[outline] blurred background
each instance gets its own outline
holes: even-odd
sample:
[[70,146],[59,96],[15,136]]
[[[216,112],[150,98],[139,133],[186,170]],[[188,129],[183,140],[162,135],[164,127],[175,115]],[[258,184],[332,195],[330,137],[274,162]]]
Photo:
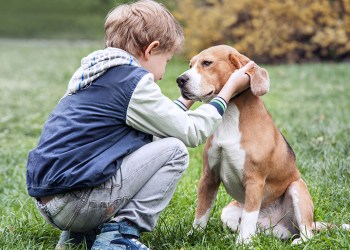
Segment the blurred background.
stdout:
[[[186,42],[183,55],[187,58],[212,45],[219,44],[227,44],[232,45],[241,52],[257,62],[270,64],[277,63],[332,61],[348,61],[350,57],[350,0],[271,0],[267,1],[255,0],[242,0],[238,1],[226,0],[178,0],[176,1],[160,1],[168,7],[184,27]],[[0,7],[0,38],[9,38],[63,39],[72,40],[103,40],[103,29],[104,19],[109,10],[119,4],[129,2],[125,0],[49,0],[45,1],[37,0],[13,0],[9,1],[1,0]]]

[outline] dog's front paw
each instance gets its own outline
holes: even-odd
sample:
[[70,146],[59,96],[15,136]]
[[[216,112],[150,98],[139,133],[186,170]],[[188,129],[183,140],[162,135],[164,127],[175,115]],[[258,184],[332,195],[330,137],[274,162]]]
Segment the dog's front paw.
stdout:
[[190,237],[194,235],[194,230],[192,227],[191,230],[187,233],[187,237]]
[[188,237],[192,236],[196,233],[194,232],[200,232],[204,231],[204,228],[199,225],[193,225],[191,229],[187,234]]
[[244,235],[240,233],[239,234],[236,239],[236,244],[239,245],[247,245],[251,243],[252,241],[252,235]]
[[190,237],[194,235],[196,231],[199,231],[196,229],[194,229],[193,226],[187,234],[188,237]]

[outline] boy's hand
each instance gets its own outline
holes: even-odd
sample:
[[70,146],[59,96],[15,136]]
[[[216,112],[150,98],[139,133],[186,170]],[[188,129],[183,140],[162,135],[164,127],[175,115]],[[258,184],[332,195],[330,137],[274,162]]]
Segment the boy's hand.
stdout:
[[177,99],[180,100],[189,110],[190,108],[193,104],[195,101],[191,100],[188,100],[181,96]]
[[235,92],[232,94],[236,94],[245,90],[250,87],[250,78],[248,74],[246,74],[247,71],[253,68],[256,66],[255,62],[251,61],[241,68],[233,72],[228,80],[226,84],[232,84]]
[[241,68],[233,72],[224,86],[218,95],[219,96],[223,98],[227,102],[236,94],[250,87],[250,78],[246,72],[251,69],[256,65],[253,61],[251,61]]

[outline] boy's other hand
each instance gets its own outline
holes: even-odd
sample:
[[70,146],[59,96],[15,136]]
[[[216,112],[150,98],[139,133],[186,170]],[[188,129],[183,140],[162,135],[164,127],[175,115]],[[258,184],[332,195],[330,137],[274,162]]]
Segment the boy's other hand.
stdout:
[[192,100],[189,100],[184,98],[184,97],[181,96],[177,99],[180,100],[189,110],[190,108],[194,103],[196,101]]

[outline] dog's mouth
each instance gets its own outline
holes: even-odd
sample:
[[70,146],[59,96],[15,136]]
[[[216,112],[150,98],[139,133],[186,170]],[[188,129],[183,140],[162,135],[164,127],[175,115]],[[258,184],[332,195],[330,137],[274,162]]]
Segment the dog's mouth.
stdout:
[[198,97],[190,93],[185,90],[181,89],[181,94],[185,99],[190,100],[196,101],[200,100]]
[[206,101],[210,100],[213,96],[214,95],[214,91],[211,91],[205,95],[201,96],[197,96],[192,94],[185,90],[181,89],[181,95],[186,99],[196,101]]
[[209,98],[213,96],[214,92],[215,91],[210,91],[209,93],[202,97],[206,98]]

